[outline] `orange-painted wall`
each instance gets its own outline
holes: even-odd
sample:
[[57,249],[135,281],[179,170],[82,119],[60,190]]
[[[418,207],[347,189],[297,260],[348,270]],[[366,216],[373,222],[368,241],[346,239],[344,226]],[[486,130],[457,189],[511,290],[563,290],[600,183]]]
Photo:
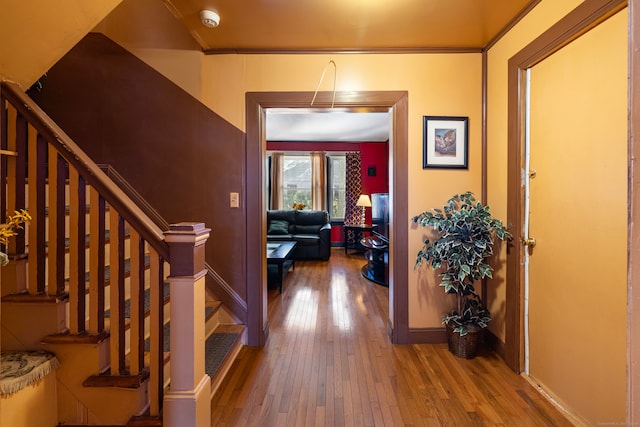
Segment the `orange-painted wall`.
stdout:
[[[487,80],[487,164],[487,200],[494,216],[503,219],[507,218],[507,121],[508,117],[507,104],[507,64],[510,58],[548,28],[580,4],[581,0],[568,0],[562,1],[544,0],[529,13],[488,51]],[[501,340],[505,339],[504,307],[506,296],[505,269],[498,269],[494,274],[494,279],[489,282],[486,299],[493,318],[488,328]],[[501,259],[506,258],[506,248],[502,245]]]
[[[336,58],[326,55],[216,55],[204,57],[202,101],[223,117],[241,129],[245,130],[245,116],[244,93],[249,92],[272,91],[313,91],[324,67],[331,58],[337,65],[336,91],[386,90],[408,90],[409,107],[408,126],[408,152],[409,164],[400,167],[398,173],[406,174],[408,179],[409,211],[412,215],[429,208],[439,206],[455,193],[468,190],[479,193],[481,188],[481,56],[478,52],[457,54],[396,54],[392,55],[374,54],[367,55],[345,54]],[[422,115],[469,116],[469,170],[426,170],[422,168]],[[408,290],[409,324],[411,328],[441,328],[441,316],[451,308],[452,302],[438,286],[435,273],[429,270],[413,271],[414,259],[424,239],[424,231],[410,228],[408,241],[395,243],[407,245],[410,256],[405,265],[409,275]],[[331,90],[333,82],[329,81],[322,84],[321,91]],[[410,218],[400,219],[409,222]]]
[[123,0],[106,0],[96,1],[70,0],[63,2],[44,0],[33,0],[29,1],[1,1],[0,8],[0,80],[16,81],[25,91],[37,80],[58,60],[64,55],[97,24]]

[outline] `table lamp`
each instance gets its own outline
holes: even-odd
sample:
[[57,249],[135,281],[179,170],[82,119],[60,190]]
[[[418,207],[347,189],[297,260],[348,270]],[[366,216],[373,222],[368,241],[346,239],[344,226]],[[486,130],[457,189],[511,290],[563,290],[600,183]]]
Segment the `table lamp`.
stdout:
[[356,204],[356,206],[360,206],[362,208],[361,221],[361,225],[365,225],[365,211],[366,207],[372,207],[371,200],[369,196],[370,195],[362,194],[361,194]]

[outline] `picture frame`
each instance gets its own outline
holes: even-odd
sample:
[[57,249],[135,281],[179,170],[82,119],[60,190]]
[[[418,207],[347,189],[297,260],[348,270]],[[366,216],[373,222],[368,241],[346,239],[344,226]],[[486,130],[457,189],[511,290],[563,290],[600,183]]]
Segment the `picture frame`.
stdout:
[[468,117],[452,116],[423,116],[423,169],[433,168],[452,169],[468,169]]

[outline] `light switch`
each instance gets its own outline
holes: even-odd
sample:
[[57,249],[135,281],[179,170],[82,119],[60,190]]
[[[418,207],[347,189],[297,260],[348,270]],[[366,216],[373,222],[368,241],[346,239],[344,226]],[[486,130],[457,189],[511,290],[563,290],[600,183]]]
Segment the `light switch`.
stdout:
[[230,195],[230,207],[233,208],[239,208],[239,193],[235,192],[231,192]]

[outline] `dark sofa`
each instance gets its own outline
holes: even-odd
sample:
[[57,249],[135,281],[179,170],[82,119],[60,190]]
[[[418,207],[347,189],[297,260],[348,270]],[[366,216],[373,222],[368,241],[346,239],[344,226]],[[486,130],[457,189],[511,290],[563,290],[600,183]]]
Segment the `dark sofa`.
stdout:
[[321,210],[267,210],[267,241],[293,241],[297,242],[293,257],[297,260],[312,259],[328,260],[331,252],[331,226],[329,220],[328,212]]

